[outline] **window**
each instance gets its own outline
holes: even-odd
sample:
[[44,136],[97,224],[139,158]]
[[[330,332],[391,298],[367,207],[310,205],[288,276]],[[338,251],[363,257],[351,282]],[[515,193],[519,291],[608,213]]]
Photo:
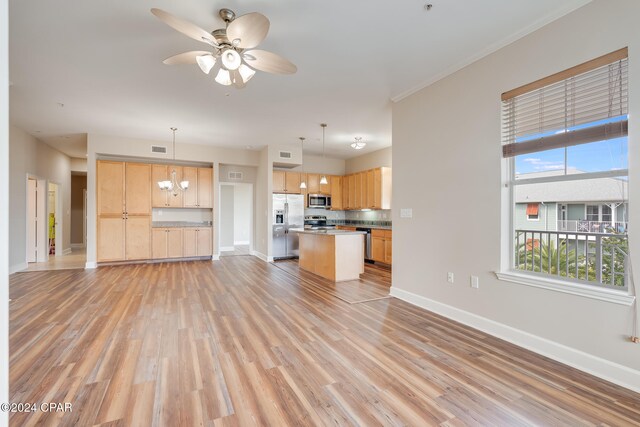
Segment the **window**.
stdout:
[[597,205],[587,205],[586,220],[589,221],[599,221],[599,206]]
[[513,218],[509,251],[511,255],[510,271],[537,278],[560,280],[565,287],[577,283],[622,290],[627,290],[626,268],[628,255],[627,229],[628,173],[628,52],[625,48],[503,94],[503,155],[512,190],[510,194]]

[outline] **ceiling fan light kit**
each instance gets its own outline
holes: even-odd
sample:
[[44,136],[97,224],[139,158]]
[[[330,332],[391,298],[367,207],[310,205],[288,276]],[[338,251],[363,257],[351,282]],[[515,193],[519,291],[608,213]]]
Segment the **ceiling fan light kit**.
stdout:
[[256,70],[276,74],[292,74],[297,72],[297,67],[285,58],[271,52],[255,49],[266,37],[269,30],[270,22],[264,15],[256,12],[250,13],[237,17],[231,9],[221,9],[218,14],[226,24],[226,28],[214,30],[210,33],[191,23],[160,9],[153,8],[150,12],[174,29],[193,39],[213,47],[213,51],[191,51],[169,57],[162,62],[168,65],[196,63],[205,74],[209,74],[214,68],[215,81],[224,86],[232,85],[239,89],[245,87],[246,83],[252,78]]

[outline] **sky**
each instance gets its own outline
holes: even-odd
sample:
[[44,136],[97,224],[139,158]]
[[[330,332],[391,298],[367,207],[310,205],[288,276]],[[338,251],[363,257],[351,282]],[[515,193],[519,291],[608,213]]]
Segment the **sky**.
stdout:
[[[608,171],[628,168],[628,137],[619,138],[573,146],[566,148],[567,169],[575,169],[587,172],[593,172]],[[558,170],[563,170],[565,166],[565,148],[551,150],[521,155],[515,157],[515,170],[516,175],[539,172]],[[626,120],[628,116],[624,116],[586,124],[567,129],[570,131],[602,124]],[[558,131],[532,135],[516,140],[516,142],[522,142],[558,133]]]

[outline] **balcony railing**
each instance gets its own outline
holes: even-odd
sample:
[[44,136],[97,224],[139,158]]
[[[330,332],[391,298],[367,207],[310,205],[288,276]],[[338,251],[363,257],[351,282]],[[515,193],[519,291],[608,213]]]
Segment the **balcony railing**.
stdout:
[[537,273],[565,280],[621,290],[628,290],[628,241],[627,234],[555,231],[515,230],[515,241],[514,268],[518,270]]
[[597,221],[577,220],[557,220],[557,230],[560,231],[578,232],[593,233],[626,233],[628,222]]

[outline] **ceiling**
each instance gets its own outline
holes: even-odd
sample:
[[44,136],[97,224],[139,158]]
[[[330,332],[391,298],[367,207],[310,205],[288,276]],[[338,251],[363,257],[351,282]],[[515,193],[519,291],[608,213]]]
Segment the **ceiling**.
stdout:
[[[259,149],[267,144],[296,143],[299,136],[306,136],[305,153],[321,153],[321,122],[327,122],[326,147],[327,157],[350,158],[391,145],[391,99],[397,100],[582,5],[589,0],[432,0],[433,8],[426,12],[424,1],[406,0],[299,1],[235,0],[136,1],[10,0],[10,113],[12,123],[73,157],[82,157],[88,132],[171,142],[170,126],[178,126],[177,141],[226,147]],[[299,67],[297,74],[286,76],[258,72],[243,90],[218,85],[195,65],[163,66],[164,58],[185,51],[206,49],[206,45],[193,40],[169,28],[148,11],[153,6],[195,23],[208,31],[224,26],[216,11],[223,7],[231,8],[239,15],[258,10],[271,20],[271,32],[259,47],[285,56]],[[368,145],[364,150],[354,151],[348,145],[359,135]]]

